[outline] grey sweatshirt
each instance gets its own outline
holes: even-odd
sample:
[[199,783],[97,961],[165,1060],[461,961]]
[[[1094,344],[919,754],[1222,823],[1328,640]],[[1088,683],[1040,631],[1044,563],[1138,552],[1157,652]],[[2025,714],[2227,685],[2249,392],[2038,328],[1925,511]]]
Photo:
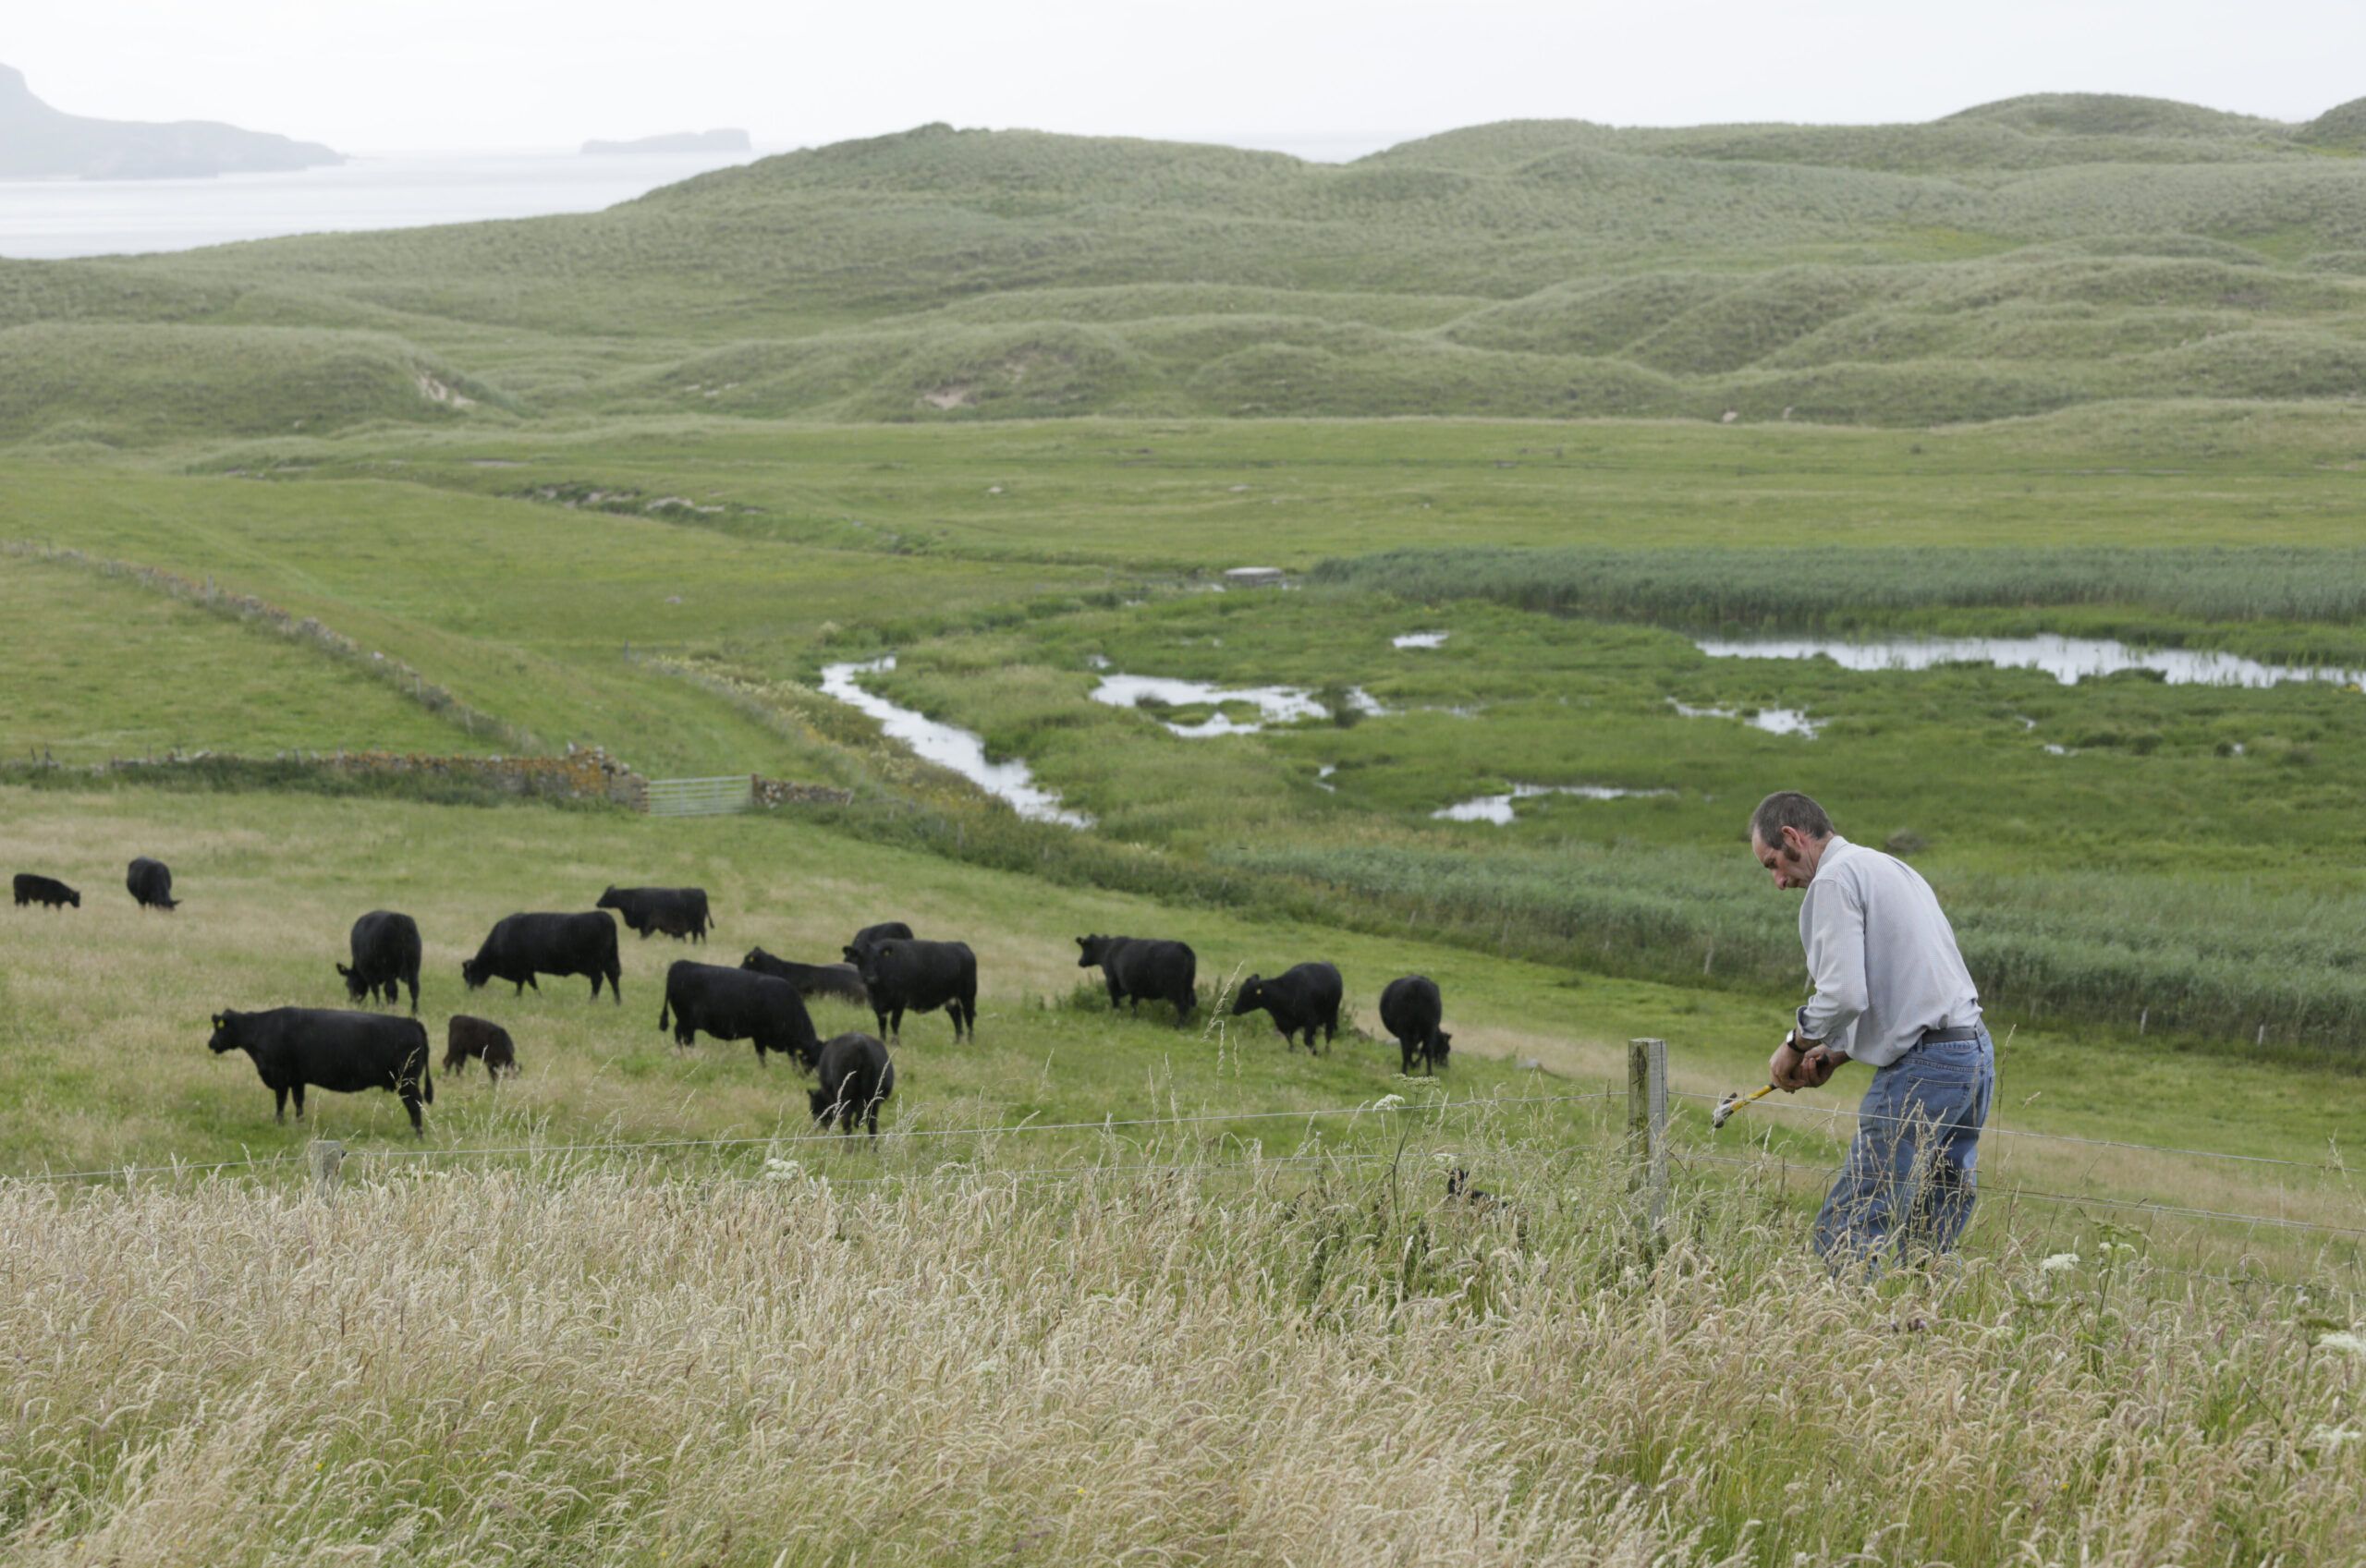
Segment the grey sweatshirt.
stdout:
[[1800,1039],[1821,1040],[1872,1067],[1888,1066],[1913,1046],[1926,1029],[1973,1027],[1981,1022],[1978,994],[1957,948],[1952,930],[1926,881],[1903,861],[1834,835],[1827,843],[1803,900],[1799,927],[1815,994],[1796,1014]]

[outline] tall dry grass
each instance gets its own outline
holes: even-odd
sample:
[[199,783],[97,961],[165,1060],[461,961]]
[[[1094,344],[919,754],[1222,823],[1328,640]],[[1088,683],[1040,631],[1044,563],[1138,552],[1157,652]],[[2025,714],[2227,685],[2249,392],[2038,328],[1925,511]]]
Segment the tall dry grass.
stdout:
[[1864,1286],[1829,1282],[1802,1258],[1796,1223],[1742,1186],[1684,1192],[1664,1251],[1639,1247],[1612,1168],[1456,1148],[1512,1206],[1471,1208],[1445,1199],[1432,1149],[1396,1164],[1184,1169],[1030,1180],[975,1168],[886,1184],[661,1179],[648,1171],[557,1162],[467,1174],[365,1161],[333,1196],[223,1182],[79,1194],[0,1185],[0,1556],[29,1564],[336,1562],[781,1564],[861,1562],[2333,1563],[2366,1555],[2366,1357],[2316,1341],[2366,1307],[2174,1276],[2089,1246],[2075,1267],[2014,1255]]

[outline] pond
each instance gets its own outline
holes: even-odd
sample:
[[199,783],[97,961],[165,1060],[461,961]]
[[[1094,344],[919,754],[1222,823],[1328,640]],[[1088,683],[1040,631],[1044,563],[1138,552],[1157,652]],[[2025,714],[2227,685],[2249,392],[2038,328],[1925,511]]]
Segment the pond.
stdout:
[[1092,826],[1092,817],[1063,808],[1057,795],[1038,785],[1023,760],[990,761],[980,736],[935,720],[872,694],[857,683],[860,675],[895,669],[895,656],[889,655],[865,662],[832,664],[822,670],[820,690],[879,721],[886,735],[905,744],[924,760],[957,772],[1011,806],[1023,818],[1080,829]]
[[[1169,732],[1190,739],[1258,733],[1269,724],[1283,724],[1330,718],[1329,711],[1306,689],[1281,686],[1226,687],[1208,682],[1117,673],[1104,674],[1090,694],[1093,700],[1111,706],[1132,709],[1146,699],[1177,707],[1208,707],[1217,710],[1202,720],[1189,723],[1160,720]],[[1390,712],[1360,686],[1347,691],[1348,706],[1365,716],[1383,716]],[[1255,720],[1236,718],[1223,710],[1227,706],[1249,706],[1258,711]]]
[[2049,635],[2016,638],[1898,638],[1867,640],[1788,637],[1694,639],[1702,653],[1718,658],[1800,659],[1826,656],[1846,668],[1858,671],[1923,670],[1946,662],[1985,662],[1998,667],[2041,669],[2064,685],[2134,668],[2159,672],[2168,683],[2261,687],[2298,681],[2349,685],[2366,682],[2366,672],[2323,666],[2273,665],[2226,652],[2179,649],[2142,649],[2118,640]]
[[[1759,709],[1744,721],[1751,725],[1774,734],[1795,734],[1812,739],[1822,727],[1820,722],[1810,719],[1803,711],[1781,708]],[[1730,708],[1689,706],[1670,697],[1669,703],[1683,717],[1742,718],[1738,710]]]
[[1482,821],[1507,826],[1515,820],[1514,801],[1550,796],[1568,796],[1595,800],[1628,798],[1672,797],[1677,792],[1667,788],[1633,789],[1595,785],[1540,785],[1515,784],[1509,793],[1474,797],[1431,812],[1433,820],[1460,821]]

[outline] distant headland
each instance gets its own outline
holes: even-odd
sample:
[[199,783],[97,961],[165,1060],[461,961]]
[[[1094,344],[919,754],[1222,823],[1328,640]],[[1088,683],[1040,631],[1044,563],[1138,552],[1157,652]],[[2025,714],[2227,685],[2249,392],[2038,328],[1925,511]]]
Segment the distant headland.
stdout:
[[33,96],[21,71],[0,64],[0,178],[131,179],[211,176],[229,173],[282,172],[345,162],[343,155],[325,146],[214,122],[187,121],[165,123],[114,121],[67,115]]
[[700,132],[685,132],[653,136],[628,140],[587,140],[580,149],[583,155],[627,155],[662,153],[749,152],[753,150],[748,131],[737,128],[722,128]]

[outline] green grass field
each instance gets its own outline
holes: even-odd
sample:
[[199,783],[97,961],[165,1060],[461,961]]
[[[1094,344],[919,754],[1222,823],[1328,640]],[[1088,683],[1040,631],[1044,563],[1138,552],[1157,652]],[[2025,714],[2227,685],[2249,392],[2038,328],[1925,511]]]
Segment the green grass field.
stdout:
[[[2360,670],[2366,193],[2356,104],[2294,127],[2153,100],[2061,94],[1893,128],[1482,126],[1334,167],[1224,149],[930,128],[713,174],[602,213],[0,269],[0,865],[79,885],[82,908],[0,912],[0,1547],[12,1561],[786,1563],[886,1561],[2337,1562],[2366,1552],[2362,990],[2356,869],[2366,697],[2336,680],[2253,688],[1706,656],[1696,634],[2071,636]],[[1910,857],[1954,918],[2002,1049],[1978,1218],[1958,1264],[1835,1284],[1804,1254],[1862,1073],[1708,1131],[1714,1096],[1756,1085],[1800,989],[1795,910],[1746,854],[1747,811],[1773,787],[1816,793],[1850,836]],[[887,918],[979,952],[980,1040],[909,1018],[881,1139],[815,1138],[793,1067],[655,1028],[665,965],[764,948],[811,961]],[[347,929],[379,906],[420,919],[430,1038],[464,1010],[512,1029],[522,1076],[439,1074],[423,1141],[389,1094],[323,1095],[284,1125],[247,1062],[204,1050],[215,1010],[340,1004]],[[848,801],[699,821],[494,798],[466,778],[326,774],[305,753],[534,754],[596,746],[650,776],[758,773],[843,788]],[[708,949],[625,939],[625,1001],[463,989],[457,965],[503,914],[586,907],[608,883],[706,886],[720,925]],[[818,689],[824,665],[895,652],[872,691],[975,732],[1093,824],[1029,822]],[[1202,1017],[1113,1016],[1073,942],[1092,931],[1183,938],[1200,953]],[[1319,1059],[1215,1005],[1241,977],[1321,955],[1347,973],[1351,1027]],[[1104,671],[1305,690],[1335,714],[1208,740],[1162,727],[1254,708],[1095,703]],[[1644,1238],[1623,1148],[1628,1039],[1671,1045],[1671,1221]],[[1440,981],[1457,1049],[1442,1080],[1407,1079],[1375,1035],[1380,986],[1416,970]],[[1527,784],[1667,792],[1524,797],[1503,827],[1433,813]],[[121,888],[132,855],[167,859],[183,908],[143,915]],[[308,1144],[347,1146],[342,1187],[308,1189]],[[1211,591],[1238,565],[1286,568],[1287,590]],[[1820,1489],[1831,1455],[1869,1453],[1882,1473]]]

